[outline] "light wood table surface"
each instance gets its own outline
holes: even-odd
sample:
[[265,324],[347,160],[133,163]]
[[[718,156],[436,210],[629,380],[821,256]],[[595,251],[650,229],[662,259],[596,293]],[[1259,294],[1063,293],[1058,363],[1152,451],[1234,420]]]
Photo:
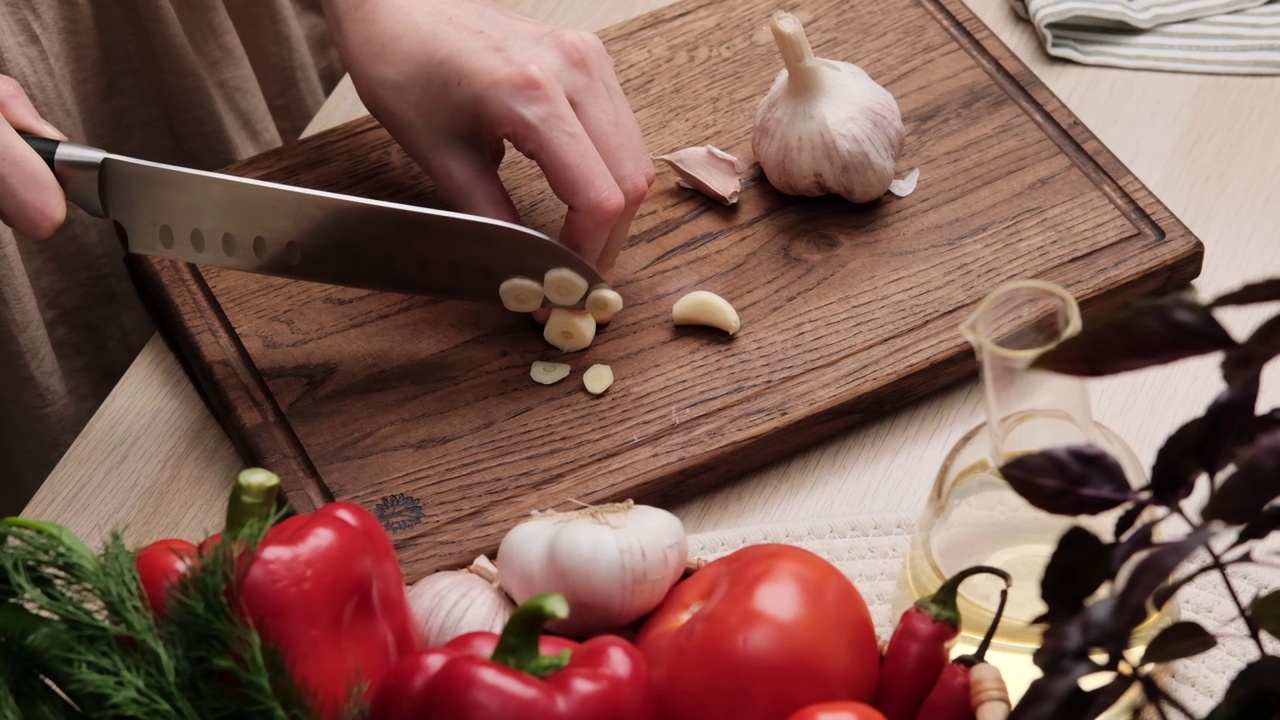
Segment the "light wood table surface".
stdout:
[[[1119,157],[1200,237],[1207,247],[1205,270],[1195,286],[1208,297],[1266,275],[1280,275],[1280,77],[1255,78],[1183,75],[1092,68],[1050,60],[1042,51],[1031,28],[1016,18],[1005,0],[969,0],[969,5]],[[219,526],[228,481],[243,464],[165,345],[154,337],[28,506],[24,514],[63,523],[94,543],[113,527],[124,527],[131,543],[172,535],[192,538]],[[944,455],[959,437],[982,418],[981,395],[972,381],[838,436],[675,508],[691,532],[755,524],[920,509]],[[1201,359],[1094,383],[1094,416],[1124,436],[1148,463],[1164,437],[1184,420],[1198,414],[1220,387],[1212,359]],[[666,4],[669,0],[520,0],[510,3],[526,14],[560,25],[594,31]],[[364,113],[348,79],[342,82],[307,130],[314,133]],[[1260,322],[1265,308],[1235,310],[1227,319],[1232,332],[1243,333]],[[1264,380],[1264,406],[1280,404],[1280,374],[1273,367]]]

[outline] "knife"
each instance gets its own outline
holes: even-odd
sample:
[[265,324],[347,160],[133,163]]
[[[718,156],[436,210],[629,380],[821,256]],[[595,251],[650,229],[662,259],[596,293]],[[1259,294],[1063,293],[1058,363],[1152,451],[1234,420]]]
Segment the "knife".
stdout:
[[498,285],[514,276],[541,279],[550,268],[569,268],[584,278],[590,287],[608,284],[588,261],[544,234],[507,222],[453,212],[361,198],[155,163],[108,153],[98,148],[23,134],[24,139],[52,169],[70,201],[92,215],[116,221],[129,253],[295,279],[384,291],[499,303]]

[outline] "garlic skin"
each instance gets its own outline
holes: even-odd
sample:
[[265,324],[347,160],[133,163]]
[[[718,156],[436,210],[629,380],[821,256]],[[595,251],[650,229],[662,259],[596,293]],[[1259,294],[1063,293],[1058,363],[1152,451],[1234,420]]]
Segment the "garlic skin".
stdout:
[[785,64],[758,109],[753,130],[753,151],[769,182],[782,193],[809,196],[836,194],[856,203],[873,201],[883,196],[894,179],[895,163],[901,151],[905,133],[897,101],[887,90],[873,81],[862,69],[850,63],[814,57],[800,21],[791,14],[779,11],[772,16],[770,27]]
[[411,609],[420,630],[425,647],[438,647],[463,634],[476,631],[501,632],[516,607],[499,586],[497,568],[483,555],[477,558],[468,569],[438,572],[423,578],[408,589],[408,596]]
[[543,512],[515,526],[502,540],[498,556],[502,586],[517,603],[546,592],[562,592],[570,603],[569,619],[547,624],[553,632],[576,636],[620,629],[654,609],[682,575],[688,556],[687,538],[681,520],[663,509],[626,502],[567,512]]
[[696,190],[727,205],[737,204],[740,191],[740,174],[745,169],[742,163],[732,155],[708,144],[703,146],[686,148],[654,159],[665,162],[679,176],[678,185]]

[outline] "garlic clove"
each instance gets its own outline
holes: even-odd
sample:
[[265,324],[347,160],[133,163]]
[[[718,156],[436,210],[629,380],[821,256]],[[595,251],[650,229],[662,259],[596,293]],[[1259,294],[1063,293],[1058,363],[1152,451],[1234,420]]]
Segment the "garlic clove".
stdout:
[[682,149],[673,153],[655,157],[672,168],[680,178],[678,184],[697,190],[729,206],[738,202],[740,190],[740,174],[744,168],[734,156],[710,145]]
[[569,364],[548,362],[536,361],[531,365],[530,375],[533,380],[544,385],[549,385],[560,381],[567,377],[571,371]]
[[541,307],[544,296],[543,286],[535,280],[522,277],[515,277],[504,281],[499,288],[499,294],[505,308],[513,312],[533,312]]
[[500,587],[496,568],[485,556],[479,556],[469,569],[437,572],[422,579],[409,588],[408,596],[411,609],[426,647],[438,647],[463,634],[479,631],[500,633],[516,607]]
[[590,292],[585,303],[586,310],[593,316],[598,324],[608,324],[616,314],[623,309],[623,300],[619,293],[607,287],[597,287]]
[[544,273],[543,288],[547,299],[558,305],[571,306],[579,302],[588,289],[588,282],[580,275],[569,268],[554,268]]
[[862,69],[850,63],[815,57],[799,20],[786,12],[777,12],[769,24],[785,65],[757,109],[752,140],[754,153],[768,181],[783,194],[814,196],[835,193],[853,202],[871,202],[881,197],[889,189],[905,133],[898,104],[890,92],[876,83]]
[[568,619],[547,624],[555,632],[579,637],[623,628],[653,610],[682,575],[688,558],[687,538],[681,520],[663,509],[626,502],[567,512],[542,512],[512,528],[501,542],[497,561],[502,586],[517,603],[546,592],[560,592],[567,598],[571,611]]
[[917,187],[920,175],[920,168],[915,168],[910,171],[903,178],[894,180],[890,183],[889,192],[899,197],[906,197],[913,193]]
[[589,312],[557,308],[552,310],[544,328],[544,339],[553,346],[565,352],[574,352],[586,348],[593,341],[596,331],[596,321]]
[[598,395],[602,394],[609,389],[614,381],[614,376],[610,366],[603,364],[594,364],[584,373],[583,378],[584,385],[588,392],[594,395]]
[[672,318],[676,325],[700,325],[718,328],[733,335],[740,329],[741,323],[736,311],[729,302],[717,295],[708,291],[699,290],[688,293],[678,300],[673,307]]

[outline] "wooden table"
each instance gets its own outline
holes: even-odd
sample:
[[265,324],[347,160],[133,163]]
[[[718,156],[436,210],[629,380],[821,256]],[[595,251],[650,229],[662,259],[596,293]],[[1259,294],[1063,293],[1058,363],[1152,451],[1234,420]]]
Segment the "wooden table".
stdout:
[[[1180,75],[1093,68],[1052,61],[1043,53],[1031,28],[1016,18],[1006,0],[968,0],[971,7],[1044,81],[1207,245],[1204,273],[1195,286],[1207,297],[1280,271],[1280,141],[1274,120],[1280,116],[1280,77],[1257,78]],[[126,537],[135,544],[170,535],[193,537],[219,526],[227,483],[242,463],[165,345],[154,337],[25,510],[25,515],[63,523],[93,542],[114,527],[126,527]],[[944,455],[958,438],[983,417],[977,384],[969,382],[851,431],[673,509],[693,532],[754,524],[920,508]],[[1095,416],[1131,442],[1141,457],[1150,461],[1165,436],[1182,421],[1199,413],[1220,386],[1212,359],[1202,359],[1098,382],[1093,387]],[[521,11],[549,22],[582,29],[599,29],[670,2],[665,0],[507,0]],[[307,132],[322,130],[364,113],[348,80],[344,80],[315,118]],[[1235,310],[1227,319],[1232,330],[1242,334],[1262,320],[1263,307]],[[1280,372],[1273,367],[1264,380],[1264,405],[1280,404]]]

